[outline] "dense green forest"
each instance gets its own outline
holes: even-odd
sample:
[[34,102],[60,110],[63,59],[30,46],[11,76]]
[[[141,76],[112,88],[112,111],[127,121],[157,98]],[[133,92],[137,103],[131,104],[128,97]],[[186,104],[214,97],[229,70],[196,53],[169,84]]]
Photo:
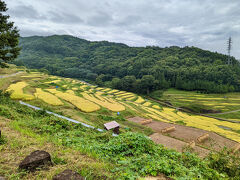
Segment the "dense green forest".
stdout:
[[36,36],[20,38],[20,45],[22,49],[20,56],[14,63],[18,65],[24,65],[29,68],[41,69],[47,71],[51,74],[67,77],[76,78],[89,81],[97,84],[101,86],[105,86],[139,93],[148,93],[155,90],[173,87],[185,90],[197,90],[208,93],[222,93],[234,91],[240,91],[240,69],[239,62],[232,56],[232,65],[227,65],[227,56],[225,55],[204,50],[194,47],[186,47],[182,48],[175,46],[163,48],[154,46],[140,47],[130,47],[124,44],[107,42],[108,41],[93,42],[66,35],[55,35],[46,37]]

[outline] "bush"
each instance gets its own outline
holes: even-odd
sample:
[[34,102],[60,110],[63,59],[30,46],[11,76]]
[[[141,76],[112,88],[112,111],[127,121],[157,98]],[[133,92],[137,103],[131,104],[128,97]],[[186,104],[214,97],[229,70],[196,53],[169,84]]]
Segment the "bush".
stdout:
[[102,157],[115,163],[119,166],[112,171],[117,172],[125,172],[123,176],[127,179],[133,179],[139,176],[144,176],[149,175],[156,176],[162,173],[168,176],[177,178],[178,179],[221,179],[225,175],[220,174],[215,170],[210,168],[207,163],[207,161],[202,160],[195,155],[188,152],[180,153],[173,150],[169,150],[160,145],[155,144],[154,142],[147,137],[141,134],[137,133],[128,132],[112,139],[107,143],[99,146],[98,151]]
[[218,171],[219,172],[227,174],[230,177],[234,179],[240,179],[240,158],[239,154],[233,154],[232,151],[225,148],[223,150],[217,153],[212,152],[208,157],[209,161],[209,167]]

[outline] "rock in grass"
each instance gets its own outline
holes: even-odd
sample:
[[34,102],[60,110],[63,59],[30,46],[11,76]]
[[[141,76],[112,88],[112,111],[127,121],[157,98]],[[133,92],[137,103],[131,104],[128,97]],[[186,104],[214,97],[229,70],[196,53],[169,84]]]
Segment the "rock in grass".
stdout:
[[1,176],[0,175],[0,180],[5,180],[5,178]]
[[81,175],[76,172],[73,171],[69,169],[67,169],[62,172],[58,174],[53,177],[53,180],[85,180],[85,178],[81,176]]
[[44,151],[37,150],[37,151],[32,152],[30,155],[26,156],[24,160],[20,163],[19,168],[19,169],[23,169],[29,171],[34,171],[38,168],[43,168],[41,167],[52,165],[51,158],[50,154],[48,152]]

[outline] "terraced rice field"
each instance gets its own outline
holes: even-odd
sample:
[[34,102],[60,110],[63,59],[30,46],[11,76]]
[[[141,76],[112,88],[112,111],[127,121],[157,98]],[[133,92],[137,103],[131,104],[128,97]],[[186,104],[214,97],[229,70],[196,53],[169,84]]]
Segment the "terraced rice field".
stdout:
[[163,93],[163,95],[160,99],[164,101],[168,101],[176,107],[190,107],[197,106],[203,108],[203,109],[212,110],[216,111],[220,113],[224,113],[225,114],[211,113],[211,117],[212,116],[229,120],[240,121],[240,93],[215,94],[200,94],[196,92],[189,92],[178,90],[173,89],[169,89]]
[[58,97],[64,100],[69,102],[75,106],[79,109],[84,112],[92,112],[96,111],[100,109],[100,108],[101,107],[96,104],[92,102],[78,96],[74,95],[70,93],[65,93],[58,91],[55,89],[46,89],[50,92],[54,94]]
[[36,88],[36,93],[34,93],[35,97],[42,100],[47,103],[51,105],[63,105],[62,101],[54,95],[53,95],[50,93],[44,91],[40,88]]
[[34,98],[34,96],[29,94],[25,94],[23,91],[23,88],[27,87],[28,85],[26,82],[22,81],[23,82],[18,82],[14,84],[11,84],[6,91],[11,93],[11,96],[9,96],[13,99],[17,99],[28,100],[26,101],[30,100],[33,100]]
[[[67,78],[54,77],[45,75],[40,81],[33,81],[34,77],[31,77],[31,74],[25,74],[28,78],[23,81],[15,83],[16,79],[12,82],[6,90],[11,93],[13,99],[31,100],[34,105],[34,98],[40,99],[44,103],[55,109],[56,105],[59,110],[64,109],[70,111],[72,107],[75,107],[75,111],[82,116],[81,112],[90,114],[93,113],[98,114],[104,112],[104,113],[112,116],[116,116],[116,112],[121,112],[124,116],[135,115],[145,118],[151,118],[159,121],[175,123],[182,122],[187,126],[199,128],[205,130],[212,131],[236,141],[240,142],[240,124],[229,122],[221,121],[211,118],[183,113],[171,108],[162,107],[161,105],[143,98],[133,93],[100,87],[92,86],[80,81]],[[228,98],[218,97],[222,95],[208,95],[171,90],[164,93],[163,97],[175,105],[186,103],[187,104],[195,102],[201,103],[216,108],[230,110],[240,108],[240,95],[237,99],[237,94],[227,94]],[[32,94],[23,93],[25,88],[29,88],[31,90]],[[232,116],[228,118],[231,119],[238,120],[238,117]],[[84,114],[85,121],[92,121]]]
[[109,99],[104,98],[101,96],[96,94],[96,97],[95,97],[92,95],[85,93],[81,93],[85,99],[86,99],[99,105],[108,109],[112,111],[117,112],[125,110],[125,107],[122,105],[113,100],[114,99],[108,98]]

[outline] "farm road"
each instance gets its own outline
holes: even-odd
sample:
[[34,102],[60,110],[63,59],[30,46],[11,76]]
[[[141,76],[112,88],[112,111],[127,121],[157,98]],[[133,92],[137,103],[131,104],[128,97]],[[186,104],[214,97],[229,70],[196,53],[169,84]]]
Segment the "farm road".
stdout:
[[15,76],[18,74],[22,73],[22,71],[12,74],[8,75],[0,75],[0,78],[5,78]]

